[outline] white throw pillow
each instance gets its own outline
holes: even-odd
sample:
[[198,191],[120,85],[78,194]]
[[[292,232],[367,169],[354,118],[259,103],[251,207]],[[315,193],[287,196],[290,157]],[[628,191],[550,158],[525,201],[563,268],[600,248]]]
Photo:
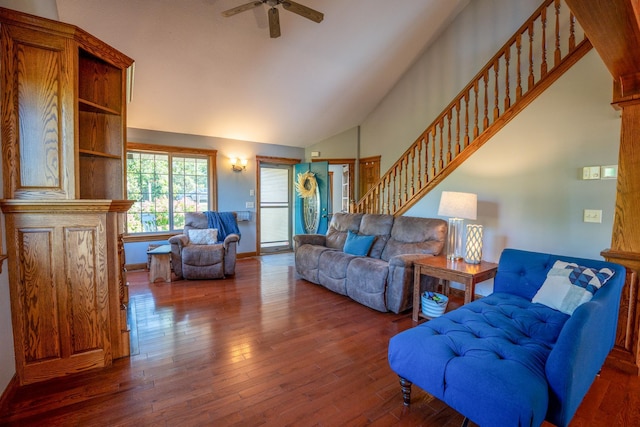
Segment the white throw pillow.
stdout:
[[604,268],[599,270],[561,261],[556,261],[548,273],[545,281],[531,301],[535,303],[540,303],[569,315],[573,313],[578,306],[591,300],[596,291],[601,287],[613,276],[614,272],[608,268]]
[[218,229],[188,229],[188,235],[190,243],[198,245],[209,245],[217,243]]

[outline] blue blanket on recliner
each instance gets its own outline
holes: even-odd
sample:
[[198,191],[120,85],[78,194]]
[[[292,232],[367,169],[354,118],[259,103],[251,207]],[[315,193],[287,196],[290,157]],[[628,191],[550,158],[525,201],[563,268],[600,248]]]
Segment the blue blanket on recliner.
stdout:
[[241,234],[238,227],[235,216],[233,212],[222,212],[206,211],[205,214],[207,217],[209,228],[214,228],[218,230],[218,241],[222,243],[228,234],[237,234],[239,237]]

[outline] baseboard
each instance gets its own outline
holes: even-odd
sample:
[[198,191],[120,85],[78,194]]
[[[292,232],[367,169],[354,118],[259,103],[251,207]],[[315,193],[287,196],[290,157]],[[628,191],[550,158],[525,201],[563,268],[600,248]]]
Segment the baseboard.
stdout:
[[146,263],[136,263],[134,264],[126,264],[125,266],[125,270],[128,271],[145,270],[148,268],[147,267]]
[[19,382],[16,373],[12,378],[0,398],[0,414],[8,414],[9,406],[8,402],[10,402],[13,398],[16,393],[19,386]]
[[242,253],[237,253],[236,257],[238,258],[236,259],[248,258],[257,256],[257,253],[255,252],[244,252]]

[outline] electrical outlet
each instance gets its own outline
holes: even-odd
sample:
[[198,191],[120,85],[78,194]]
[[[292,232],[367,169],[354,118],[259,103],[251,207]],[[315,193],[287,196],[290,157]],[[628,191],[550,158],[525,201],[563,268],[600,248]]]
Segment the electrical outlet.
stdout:
[[254,202],[246,202],[246,208],[249,209],[253,209],[255,207]]
[[584,212],[583,222],[598,223],[602,223],[602,210],[589,209],[585,209]]

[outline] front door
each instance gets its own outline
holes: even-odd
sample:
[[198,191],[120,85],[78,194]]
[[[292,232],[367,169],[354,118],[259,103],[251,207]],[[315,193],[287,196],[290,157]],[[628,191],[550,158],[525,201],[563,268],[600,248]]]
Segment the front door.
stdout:
[[328,162],[324,161],[323,162],[303,163],[294,165],[294,172],[295,194],[294,202],[295,222],[295,234],[325,234],[328,227],[328,215],[329,179]]

